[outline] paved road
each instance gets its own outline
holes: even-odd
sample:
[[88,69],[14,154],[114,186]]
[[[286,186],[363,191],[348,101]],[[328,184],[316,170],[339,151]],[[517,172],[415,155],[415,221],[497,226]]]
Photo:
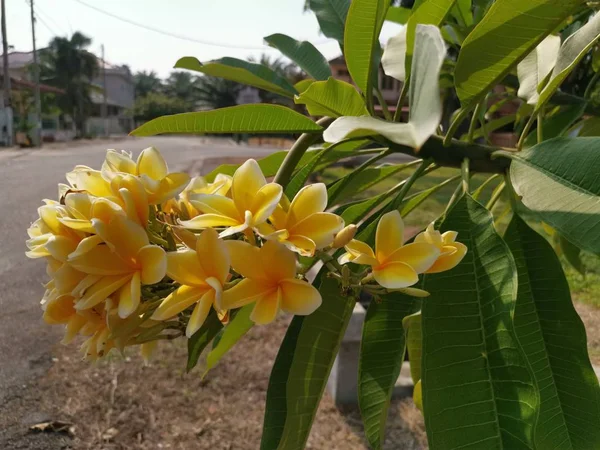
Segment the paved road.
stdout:
[[24,256],[26,229],[36,217],[36,210],[43,198],[57,198],[57,182],[64,182],[64,174],[77,164],[85,164],[99,169],[106,147],[131,150],[136,154],[142,149],[152,145],[160,149],[167,160],[171,171],[185,171],[191,167],[198,169],[203,158],[244,156],[257,157],[273,152],[268,149],[235,146],[225,140],[177,137],[156,137],[141,139],[131,139],[115,142],[48,150],[0,150],[0,449],[28,448],[43,449],[62,448],[65,443],[59,439],[24,434],[28,425],[45,419],[43,411],[39,411],[36,398],[43,394],[35,391],[35,380],[46,372],[52,363],[51,348],[61,339],[61,330],[57,327],[45,326],[41,319],[39,301],[43,293],[42,283],[45,278],[44,264],[40,261],[29,260]]

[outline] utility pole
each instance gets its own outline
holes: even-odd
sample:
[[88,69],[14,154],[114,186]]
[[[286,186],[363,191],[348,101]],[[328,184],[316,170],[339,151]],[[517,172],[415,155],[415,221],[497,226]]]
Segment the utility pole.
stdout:
[[34,145],[39,147],[41,144],[41,103],[40,94],[39,71],[38,57],[36,48],[35,27],[34,4],[34,0],[30,0],[31,12],[31,20],[32,34],[33,48],[34,70],[34,78],[35,88],[34,92],[35,98],[35,114],[34,139]]
[[107,90],[106,71],[105,52],[104,43],[101,46],[102,69],[103,83],[103,97],[102,114],[104,126],[104,133],[107,138],[109,134],[109,126],[108,119]]
[[11,90],[11,84],[9,71],[8,52],[8,45],[6,25],[5,0],[1,0],[1,25],[3,54],[3,97],[4,117],[6,121],[5,128],[6,126],[6,138],[5,143],[8,147],[12,146],[13,130],[13,119],[10,94]]

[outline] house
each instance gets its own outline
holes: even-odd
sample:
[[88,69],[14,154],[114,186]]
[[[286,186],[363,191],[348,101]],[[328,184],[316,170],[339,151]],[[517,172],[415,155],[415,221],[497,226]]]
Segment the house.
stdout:
[[[133,121],[132,110],[134,102],[134,86],[133,75],[127,66],[116,66],[98,59],[99,72],[92,83],[93,87],[90,94],[93,105],[92,114],[86,124],[86,131],[88,135],[125,134],[133,129]],[[63,122],[59,121],[59,113],[53,114],[42,114],[42,139],[48,141],[60,141],[72,139],[75,135],[74,126],[69,117]],[[33,84],[30,67],[33,63],[33,52],[15,52],[8,53],[9,71],[11,78],[26,84]],[[104,80],[106,80],[106,87],[107,119],[103,118],[102,112],[104,101]],[[41,92],[51,92],[52,87],[41,85]],[[16,129],[20,119],[18,119],[16,110],[14,122]],[[34,117],[31,113],[30,123],[34,122]],[[103,66],[106,70],[107,75],[103,76]],[[2,66],[2,61],[0,57],[0,73]],[[38,49],[38,54],[45,49]]]
[[[135,98],[135,87],[132,73],[127,66],[116,66],[98,58],[99,73],[93,81],[93,85],[96,89],[92,89],[91,96],[93,104],[92,116],[88,120],[86,125],[88,134],[94,135],[117,134],[125,134],[134,129],[133,110]],[[102,114],[105,93],[106,93],[107,115],[106,121]],[[106,86],[103,85],[106,80]]]

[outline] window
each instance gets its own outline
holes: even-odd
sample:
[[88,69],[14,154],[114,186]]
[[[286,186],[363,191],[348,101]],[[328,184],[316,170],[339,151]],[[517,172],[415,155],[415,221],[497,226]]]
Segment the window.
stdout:
[[395,86],[395,82],[394,78],[384,75],[383,74],[381,82],[381,86],[382,90],[393,90]]

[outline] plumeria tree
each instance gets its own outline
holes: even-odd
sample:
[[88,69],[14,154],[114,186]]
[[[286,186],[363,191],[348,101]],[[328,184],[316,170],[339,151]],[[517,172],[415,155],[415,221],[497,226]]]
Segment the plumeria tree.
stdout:
[[[133,132],[137,137],[166,133],[271,133],[300,134],[292,147],[261,160],[222,166],[202,178],[171,172],[158,150],[149,147],[138,156],[109,150],[101,169],[76,166],[54,200],[46,200],[29,231],[28,256],[46,259],[50,280],[42,303],[46,322],[66,325],[65,342],[83,334],[85,358],[95,360],[114,350],[139,345],[146,359],[160,340],[187,339],[189,371],[212,342],[203,365],[209,371],[252,326],[267,326],[282,312],[293,316],[270,375],[261,449],[303,449],[331,369],[358,298],[369,301],[362,337],[357,390],[366,437],[373,449],[382,448],[391,394],[407,349],[415,385],[414,400],[423,413],[431,449],[600,449],[600,390],[587,352],[585,329],[574,308],[557,250],[576,258],[579,249],[600,254],[600,145],[597,108],[585,99],[560,91],[560,87],[600,39],[600,15],[594,15],[595,4],[576,0],[417,0],[411,9],[389,5],[389,0],[310,0],[324,35],[338,40],[354,85],[333,78],[327,61],[314,46],[279,33],[264,38],[311,77],[294,85],[268,67],[230,57],[203,63],[192,57],[181,58],[175,66],[263,89],[305,105],[307,116],[281,105],[257,104],[166,116],[148,122]],[[446,185],[456,186],[443,214],[406,243],[403,219]],[[365,162],[331,183],[306,184],[311,176],[348,157],[360,157]],[[403,82],[395,110],[383,100],[376,76],[380,63],[387,75]],[[455,175],[428,189],[419,190],[417,181],[442,167],[456,168]],[[493,146],[493,130],[510,127],[519,139],[515,148]],[[381,51],[379,34],[385,19],[404,25]],[[389,178],[398,183],[364,200],[356,195]],[[405,160],[377,167],[379,160],[399,153]],[[459,102],[447,126],[441,124],[455,97]],[[495,190],[484,206],[482,191],[491,186]],[[407,120],[400,114],[405,103],[410,110]],[[474,174],[486,180],[475,188]]]

